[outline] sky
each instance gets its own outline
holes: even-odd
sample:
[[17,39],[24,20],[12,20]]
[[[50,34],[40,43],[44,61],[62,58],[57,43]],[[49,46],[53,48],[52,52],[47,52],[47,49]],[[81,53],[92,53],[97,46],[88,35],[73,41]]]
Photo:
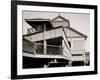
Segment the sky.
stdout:
[[41,11],[43,12],[37,11],[23,11],[23,34],[26,34],[27,32],[27,28],[31,28],[31,26],[27,23],[26,23],[24,19],[30,19],[39,18],[50,19],[51,20],[59,15],[59,14],[63,17],[69,20],[70,24],[70,28],[71,27],[84,34],[88,36],[87,37],[85,44],[85,47],[86,51],[90,51],[90,14],[84,13],[74,13],[60,12],[45,12]]

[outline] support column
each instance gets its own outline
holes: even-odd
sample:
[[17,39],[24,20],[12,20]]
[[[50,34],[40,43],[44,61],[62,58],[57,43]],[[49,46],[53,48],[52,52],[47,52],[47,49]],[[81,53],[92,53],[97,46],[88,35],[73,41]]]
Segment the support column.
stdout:
[[86,57],[85,46],[85,39],[83,40],[84,52],[83,54],[84,58],[84,67],[86,62]]
[[72,66],[72,62],[73,61],[69,60],[69,66]]
[[47,43],[45,39],[44,42],[44,54],[47,54]]
[[57,61],[58,60],[54,59],[54,63],[57,63]]
[[48,67],[45,63],[43,67],[46,68]]
[[86,63],[86,61],[82,61],[84,62],[84,67]]
[[44,54],[47,54],[47,43],[45,39],[45,35],[46,29],[46,24],[44,22]]
[[64,46],[64,40],[62,40],[62,52],[64,55],[64,50],[63,52]]

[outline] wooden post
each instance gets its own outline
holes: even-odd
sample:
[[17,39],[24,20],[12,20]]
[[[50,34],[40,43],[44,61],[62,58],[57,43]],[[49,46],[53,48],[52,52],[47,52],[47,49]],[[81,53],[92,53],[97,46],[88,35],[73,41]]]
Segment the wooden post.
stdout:
[[47,44],[45,39],[44,42],[44,54],[47,54]]
[[84,63],[84,67],[85,65],[86,61],[86,57],[85,53],[86,55],[85,48],[85,39],[83,39],[83,45],[84,51],[82,55],[84,58],[84,62],[83,60]]
[[44,54],[47,54],[47,43],[45,39],[45,34],[46,30],[45,32],[46,28],[46,24],[44,24]]
[[45,63],[43,67],[46,68],[48,67]]
[[62,40],[62,54],[64,54],[64,50],[63,52],[64,46],[64,40]]
[[69,60],[69,66],[72,66],[72,62],[73,61]]

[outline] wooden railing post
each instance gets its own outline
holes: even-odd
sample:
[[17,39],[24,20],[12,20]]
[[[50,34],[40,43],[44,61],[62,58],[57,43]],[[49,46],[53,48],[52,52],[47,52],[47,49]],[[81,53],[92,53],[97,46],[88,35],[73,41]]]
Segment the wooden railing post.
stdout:
[[47,44],[45,39],[44,42],[44,54],[47,54]]
[[72,66],[72,62],[73,61],[69,60],[69,66]]
[[63,50],[62,51],[62,56],[64,53],[64,40],[62,40],[62,46]]
[[47,43],[45,39],[46,28],[46,24],[44,24],[44,41],[43,39],[44,43],[44,54],[47,54]]

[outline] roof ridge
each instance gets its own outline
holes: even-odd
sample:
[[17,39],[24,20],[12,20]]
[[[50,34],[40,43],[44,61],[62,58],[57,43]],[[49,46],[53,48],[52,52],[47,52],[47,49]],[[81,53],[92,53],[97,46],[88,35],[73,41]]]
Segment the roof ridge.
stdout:
[[57,18],[61,18],[66,21],[70,21],[69,20],[63,17],[59,14],[58,16],[52,19],[52,21],[56,20]]

